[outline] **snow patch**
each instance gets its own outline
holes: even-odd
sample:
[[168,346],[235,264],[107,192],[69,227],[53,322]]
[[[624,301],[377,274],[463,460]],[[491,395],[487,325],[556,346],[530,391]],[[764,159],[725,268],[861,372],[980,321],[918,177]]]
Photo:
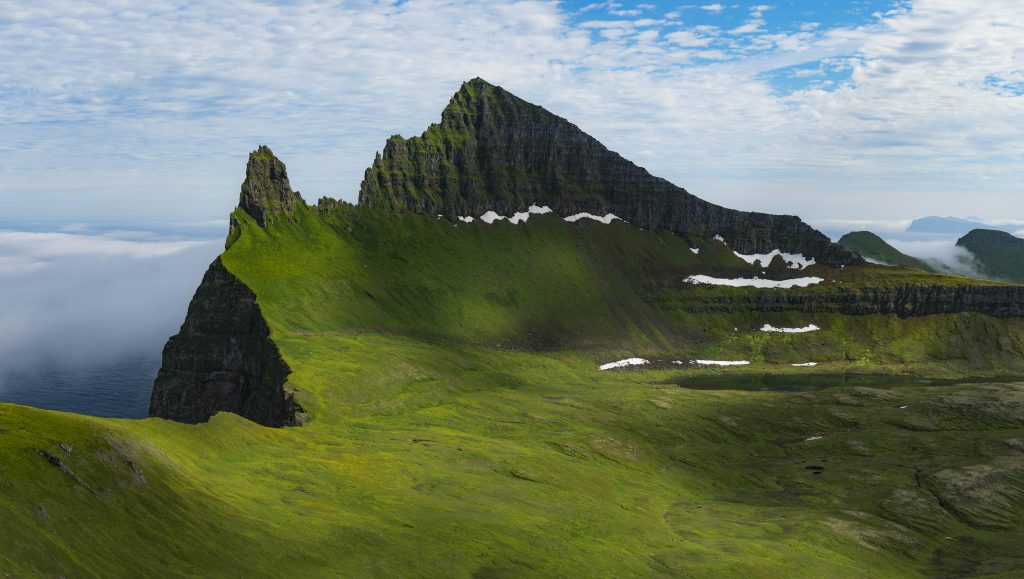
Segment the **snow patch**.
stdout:
[[761,267],[768,267],[775,256],[781,256],[791,269],[803,269],[816,263],[813,258],[806,258],[801,254],[797,254],[785,253],[778,249],[776,249],[766,254],[751,254],[747,255],[733,252],[736,256],[742,259],[751,265],[759,263]]
[[684,282],[697,285],[699,284],[738,287],[748,287],[778,289],[789,289],[795,287],[806,287],[820,283],[825,279],[818,277],[807,277],[784,280],[774,280],[755,278],[737,278],[733,279],[717,278],[705,275],[692,275],[685,278]]
[[694,255],[698,255],[700,251],[700,248],[689,248],[689,249]]
[[613,214],[609,213],[602,217],[585,212],[565,217],[564,220],[568,222],[574,222],[584,218],[595,220],[605,224],[610,224],[613,220],[622,219]]
[[641,358],[628,358],[626,359],[604,364],[599,367],[599,370],[606,370],[630,366],[649,364],[648,360]]
[[474,220],[474,218],[470,216],[460,216],[459,215],[458,220],[463,222],[466,223],[472,223]]
[[791,366],[796,367],[813,367],[818,365],[818,363],[816,362],[807,362],[805,363],[797,363],[791,364]]
[[726,243],[725,239],[720,235],[716,234],[713,238],[715,240],[724,243]]
[[751,363],[745,360],[735,361],[728,361],[706,360],[695,360],[690,363],[701,365],[726,366],[735,366],[748,365]]
[[819,440],[823,438],[824,437],[819,435],[817,436],[812,436],[805,439],[805,441],[812,441]]
[[500,215],[493,211],[488,211],[480,216],[480,220],[488,224],[492,224],[494,221],[506,219],[506,217]]
[[765,324],[761,329],[762,332],[798,333],[814,332],[820,330],[820,328],[813,324],[803,327],[796,328],[782,327],[775,327],[769,324]]

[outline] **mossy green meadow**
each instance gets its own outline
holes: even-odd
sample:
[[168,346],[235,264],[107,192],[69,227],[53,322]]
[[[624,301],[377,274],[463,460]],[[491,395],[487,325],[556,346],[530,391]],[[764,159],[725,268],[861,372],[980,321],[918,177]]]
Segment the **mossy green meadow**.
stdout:
[[[566,222],[556,216],[532,216],[527,223],[457,224],[424,215],[394,215],[345,206],[327,211],[302,208],[263,227],[236,210],[237,231],[221,259],[230,271],[253,289],[284,359],[293,371],[287,383],[309,416],[303,427],[270,429],[225,412],[198,426],[160,420],[111,420],[0,404],[0,574],[15,576],[510,576],[867,577],[1012,575],[1024,570],[1021,493],[1024,488],[1024,384],[997,379],[959,383],[966,376],[1022,375],[1023,323],[971,313],[906,318],[797,312],[756,313],[738,298],[770,290],[698,287],[682,283],[689,273],[740,275],[750,267],[717,241],[685,239],[620,223]],[[819,379],[822,387],[792,392],[680,387],[676,382],[696,376],[767,374]],[[834,284],[885,286],[925,276],[951,284],[977,283],[891,267],[809,268]],[[662,360],[749,360],[749,366],[722,369],[666,364],[599,372],[598,365],[631,356]],[[919,375],[918,382],[829,387],[831,374]],[[738,296],[734,312],[701,312],[691,306],[712,291]],[[820,332],[781,335],[758,330],[762,324],[821,326]]]

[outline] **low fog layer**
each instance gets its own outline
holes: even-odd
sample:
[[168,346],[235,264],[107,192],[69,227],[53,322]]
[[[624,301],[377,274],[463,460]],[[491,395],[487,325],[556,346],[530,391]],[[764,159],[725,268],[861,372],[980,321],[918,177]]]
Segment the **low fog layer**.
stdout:
[[223,247],[222,239],[191,239],[158,235],[144,231],[110,231],[99,233],[79,233],[0,230],[0,345],[0,390],[5,375],[55,366],[87,368],[113,364],[130,356],[158,356],[166,339],[178,331],[190,299],[208,265]]
[[914,240],[887,238],[887,242],[901,252],[907,255],[921,259],[942,270],[953,273],[971,277],[983,277],[977,269],[973,255],[969,250],[956,245],[957,238],[921,240]]

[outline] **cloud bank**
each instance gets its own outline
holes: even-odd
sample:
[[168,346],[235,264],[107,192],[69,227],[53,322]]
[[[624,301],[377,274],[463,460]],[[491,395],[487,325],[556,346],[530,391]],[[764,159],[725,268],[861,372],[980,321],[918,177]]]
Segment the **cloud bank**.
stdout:
[[144,232],[95,234],[83,234],[0,231],[0,318],[0,389],[5,374],[48,366],[89,368],[111,365],[131,356],[157,356],[167,338],[178,331],[190,299],[208,264],[223,246],[221,240],[190,240],[157,238]]
[[1024,67],[1024,4],[1017,1],[912,0],[842,24],[781,17],[784,6],[696,4],[664,10],[647,3],[576,4],[533,0],[439,0],[315,2],[213,1],[142,3],[89,0],[0,1],[0,172],[0,213],[12,218],[141,216],[218,217],[230,211],[248,150],[267,143],[289,163],[294,182],[312,198],[322,193],[354,200],[363,171],[389,134],[415,135],[434,120],[460,82],[479,75],[570,119],[626,157],[710,200],[736,207],[799,214],[810,218],[905,219],[922,213],[1020,217],[1024,211],[1018,185],[1024,172]]

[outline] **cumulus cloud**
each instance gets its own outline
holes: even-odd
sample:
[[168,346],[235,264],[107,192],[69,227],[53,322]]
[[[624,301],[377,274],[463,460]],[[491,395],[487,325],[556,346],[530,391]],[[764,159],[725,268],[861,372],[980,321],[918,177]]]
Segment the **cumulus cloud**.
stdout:
[[[0,1],[0,130],[5,135],[0,147],[0,215],[28,217],[57,213],[76,220],[116,214],[207,218],[226,214],[233,204],[247,151],[267,142],[287,161],[294,183],[311,198],[324,194],[354,200],[365,167],[390,134],[416,135],[433,121],[462,81],[479,75],[570,119],[623,155],[711,200],[733,206],[818,217],[905,218],[924,213],[1003,215],[1023,213],[1017,185],[1024,176],[1020,53],[1024,50],[1024,5],[1014,0],[970,4],[954,0],[915,0],[847,27],[793,23],[773,28],[764,18],[768,5],[748,7],[749,20],[728,34],[686,25],[636,4],[602,2],[574,14],[559,3],[527,0],[371,2],[180,2],[133,4],[62,0]],[[823,62],[824,79],[784,73],[795,66],[811,70]],[[771,74],[779,72],[794,85],[776,85]],[[707,4],[707,12],[725,11],[725,5]]]
[[0,389],[5,375],[14,372],[34,370],[44,366],[92,368],[113,364],[130,356],[158,356],[164,341],[180,327],[189,300],[207,266],[223,245],[221,240],[164,240],[149,233],[146,240],[131,240],[105,235],[0,231],[0,318]]

